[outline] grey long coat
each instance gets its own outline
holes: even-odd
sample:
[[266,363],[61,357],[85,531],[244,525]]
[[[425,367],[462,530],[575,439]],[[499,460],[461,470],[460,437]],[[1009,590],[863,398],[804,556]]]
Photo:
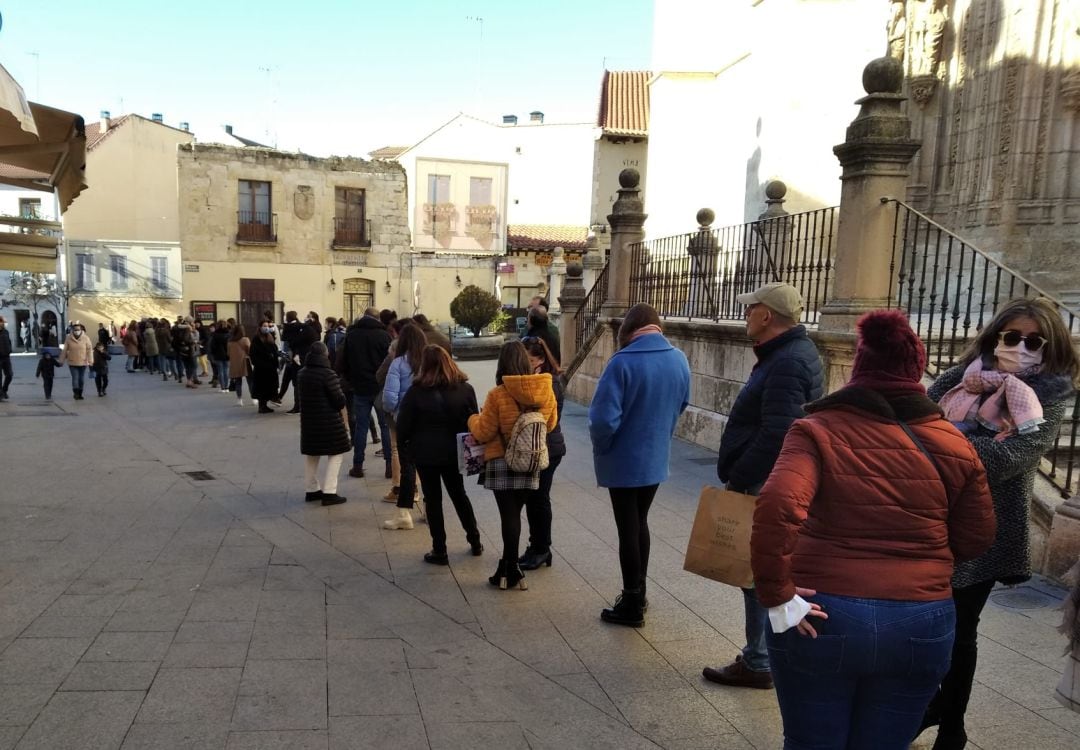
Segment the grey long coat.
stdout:
[[[955,565],[952,585],[957,589],[992,580],[1008,584],[1021,583],[1031,577],[1029,529],[1029,508],[1035,476],[1041,458],[1052,446],[1074,391],[1067,377],[1034,375],[1022,379],[1035,391],[1043,407],[1045,421],[1036,432],[1025,435],[1014,434],[1003,441],[994,440],[995,433],[981,426],[968,437],[985,467],[997,520],[997,533],[991,549],[981,557]],[[965,366],[957,366],[940,375],[928,389],[928,394],[935,402],[962,380]]]

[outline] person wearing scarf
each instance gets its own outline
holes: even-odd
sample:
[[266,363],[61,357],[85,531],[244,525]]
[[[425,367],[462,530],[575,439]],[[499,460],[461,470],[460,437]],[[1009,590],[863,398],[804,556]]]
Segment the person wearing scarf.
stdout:
[[881,309],[861,317],[852,374],[847,386],[805,406],[807,416],[792,423],[778,458],[757,500],[751,539],[751,561],[757,597],[768,610],[770,628],[766,635],[771,669],[783,721],[785,746],[847,749],[906,750],[917,733],[926,708],[949,664],[955,618],[950,582],[955,561],[978,557],[992,544],[995,522],[985,473],[970,443],[946,419],[920,383],[926,363],[926,350],[901,311]]
[[660,483],[668,478],[671,441],[677,420],[688,404],[690,392],[690,372],[687,357],[663,336],[657,311],[646,304],[636,304],[627,311],[618,333],[619,350],[610,358],[598,382],[589,410],[588,423],[593,450],[594,466],[598,485],[608,488],[619,539],[619,558],[624,586],[613,607],[602,609],[601,619],[608,623],[638,627],[643,625],[647,602],[645,591],[650,548],[648,513]]
[[956,566],[952,582],[957,621],[951,666],[924,717],[923,727],[939,726],[933,750],[958,750],[967,744],[964,719],[977,667],[977,631],[980,615],[996,583],[1014,585],[1030,579],[1029,509],[1036,471],[1043,455],[1053,447],[1068,406],[1074,399],[1074,385],[1080,372],[1080,363],[1059,310],[1048,299],[1018,299],[1003,305],[981,331],[954,367],[941,374],[928,390],[928,396],[941,404],[947,418],[966,435],[985,467],[997,519],[997,535],[987,553]]

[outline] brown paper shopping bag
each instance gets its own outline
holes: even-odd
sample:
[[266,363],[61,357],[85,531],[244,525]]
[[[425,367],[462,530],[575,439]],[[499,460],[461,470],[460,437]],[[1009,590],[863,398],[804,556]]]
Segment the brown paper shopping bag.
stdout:
[[707,485],[702,491],[684,562],[684,570],[707,578],[734,586],[748,588],[754,585],[750,560],[750,541],[756,497]]

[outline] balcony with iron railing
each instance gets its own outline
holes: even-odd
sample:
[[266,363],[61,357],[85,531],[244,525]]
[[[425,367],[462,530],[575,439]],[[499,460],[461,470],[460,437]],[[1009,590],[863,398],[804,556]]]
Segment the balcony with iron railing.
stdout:
[[332,243],[332,248],[371,248],[371,224],[369,219],[334,217],[334,235]]
[[273,244],[277,242],[277,214],[270,212],[239,210],[237,214],[237,230],[236,239],[237,243],[266,244]]

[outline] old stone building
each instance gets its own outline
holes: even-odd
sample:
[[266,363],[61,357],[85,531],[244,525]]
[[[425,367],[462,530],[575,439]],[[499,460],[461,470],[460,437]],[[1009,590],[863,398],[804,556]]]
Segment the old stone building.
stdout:
[[279,322],[287,309],[355,319],[370,305],[413,312],[413,288],[403,253],[409,249],[405,173],[397,163],[338,157],[321,158],[263,148],[191,144],[178,149],[181,239],[184,249],[184,300],[190,312],[206,320],[233,317],[251,326],[263,311],[271,310]]
[[887,30],[890,54],[904,62],[908,113],[913,122],[913,136],[923,142],[914,160],[908,188],[909,201],[917,208],[1050,291],[1080,302],[1080,7],[1078,3],[1059,0],[893,0]]

